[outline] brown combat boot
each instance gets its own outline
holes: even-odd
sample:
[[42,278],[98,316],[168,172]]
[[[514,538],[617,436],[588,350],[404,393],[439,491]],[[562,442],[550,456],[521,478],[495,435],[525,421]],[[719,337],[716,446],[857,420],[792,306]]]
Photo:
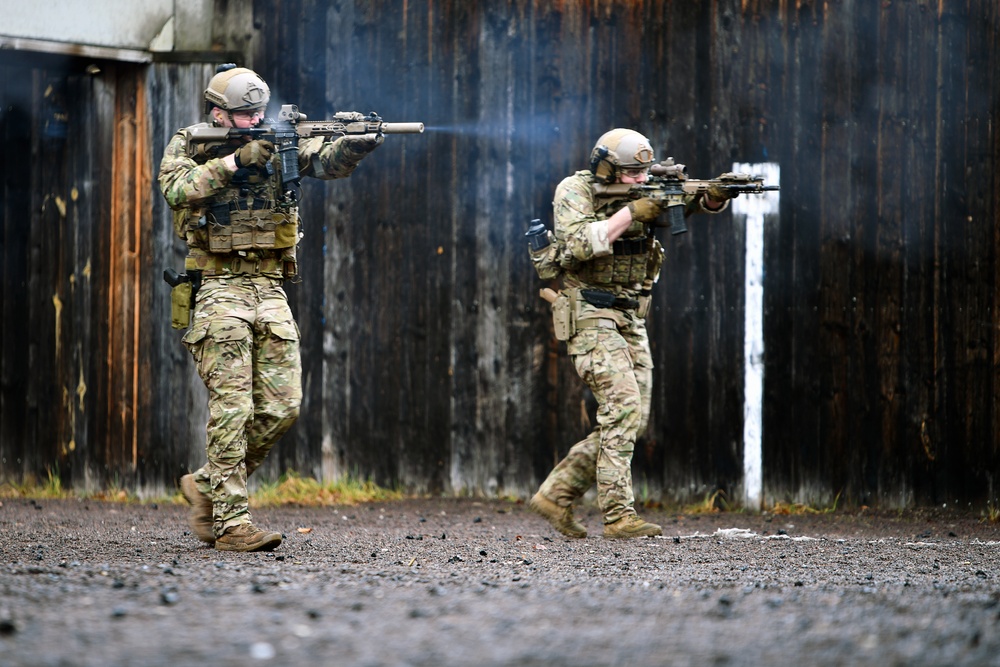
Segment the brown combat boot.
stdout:
[[201,540],[210,544],[216,541],[213,526],[213,503],[209,497],[198,490],[193,474],[188,474],[181,477],[180,482],[180,488],[185,498],[192,506],[189,516],[189,524],[193,533]]
[[571,507],[563,507],[553,502],[538,492],[532,498],[529,503],[530,509],[544,518],[559,532],[569,537],[576,538],[584,538],[588,535],[586,528],[574,519]]
[[215,541],[215,549],[220,550],[244,552],[261,551],[270,551],[279,546],[282,540],[280,533],[261,530],[249,523],[230,527]]
[[636,515],[631,514],[613,523],[604,525],[604,538],[625,538],[661,536],[662,532],[661,526],[651,523],[645,521]]

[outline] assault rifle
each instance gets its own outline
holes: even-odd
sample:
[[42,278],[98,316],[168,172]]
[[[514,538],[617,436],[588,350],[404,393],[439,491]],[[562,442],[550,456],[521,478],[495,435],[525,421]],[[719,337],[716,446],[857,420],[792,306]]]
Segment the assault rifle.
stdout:
[[672,235],[688,232],[684,219],[684,195],[707,194],[711,188],[720,188],[735,196],[742,193],[759,194],[769,191],[777,191],[781,188],[776,185],[764,185],[762,177],[741,173],[724,173],[716,179],[688,179],[686,165],[675,163],[672,157],[651,167],[647,181],[640,184],[613,183],[608,185],[594,184],[594,192],[600,197],[618,197],[634,199],[650,198],[664,202]]
[[374,111],[365,116],[357,112],[338,112],[330,120],[308,121],[306,115],[299,112],[296,105],[288,104],[281,106],[277,120],[267,118],[261,126],[249,128],[202,127],[191,130],[190,143],[199,145],[198,149],[210,157],[222,155],[232,147],[228,143],[236,138],[265,139],[273,143],[281,161],[282,179],[286,197],[293,202],[297,198],[291,186],[297,186],[300,179],[298,164],[298,141],[316,136],[333,136],[379,134],[419,134],[425,130],[422,122],[385,122]]

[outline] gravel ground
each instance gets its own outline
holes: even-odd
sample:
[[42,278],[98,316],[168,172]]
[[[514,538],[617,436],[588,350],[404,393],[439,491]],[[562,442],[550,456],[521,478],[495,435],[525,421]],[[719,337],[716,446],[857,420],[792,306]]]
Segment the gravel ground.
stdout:
[[0,666],[221,665],[511,665],[880,665],[1000,665],[1000,526],[960,512],[846,513],[802,516],[644,512],[644,517],[664,524],[664,538],[603,540],[598,513],[591,508],[580,517],[593,535],[585,540],[564,539],[519,503],[459,499],[428,499],[335,508],[280,507],[254,511],[258,525],[283,532],[286,541],[273,553],[222,553],[200,544],[186,529],[187,506],[119,504],[90,501],[4,500],[0,509]]

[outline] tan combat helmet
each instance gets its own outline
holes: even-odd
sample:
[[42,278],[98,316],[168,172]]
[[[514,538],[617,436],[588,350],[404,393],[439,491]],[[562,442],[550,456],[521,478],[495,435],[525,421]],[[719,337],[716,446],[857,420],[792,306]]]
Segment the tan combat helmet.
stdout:
[[591,169],[597,182],[608,184],[614,183],[621,169],[644,169],[650,167],[655,160],[654,153],[649,140],[641,134],[633,130],[622,128],[616,128],[602,135],[598,140],[591,154]]
[[208,87],[205,91],[206,113],[210,112],[213,105],[227,111],[246,111],[265,108],[270,98],[269,87],[261,77],[250,69],[238,67],[231,63],[218,66],[217,72],[210,81]]

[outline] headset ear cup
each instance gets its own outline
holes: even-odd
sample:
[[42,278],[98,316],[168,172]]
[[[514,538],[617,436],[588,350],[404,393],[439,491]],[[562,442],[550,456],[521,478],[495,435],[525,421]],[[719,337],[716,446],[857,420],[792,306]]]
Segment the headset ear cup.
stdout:
[[613,166],[608,159],[609,154],[609,150],[607,146],[598,144],[592,152],[591,161],[591,171],[599,182],[607,184],[611,183],[614,178],[614,170]]
[[610,184],[613,182],[615,177],[613,165],[611,165],[609,161],[605,159],[600,161],[597,167],[595,174],[597,180],[605,184]]

